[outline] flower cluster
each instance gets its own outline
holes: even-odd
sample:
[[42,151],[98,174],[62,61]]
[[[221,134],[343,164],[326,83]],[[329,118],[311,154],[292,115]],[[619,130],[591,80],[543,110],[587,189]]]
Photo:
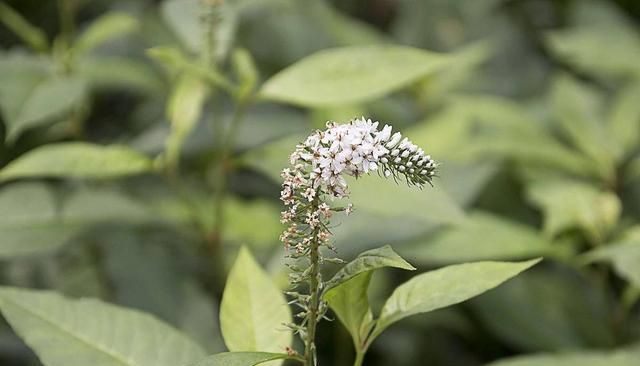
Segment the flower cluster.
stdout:
[[[359,177],[372,172],[399,180],[404,180],[409,185],[421,187],[430,183],[435,174],[437,164],[419,148],[398,132],[392,134],[392,127],[387,125],[378,130],[379,123],[361,117],[346,124],[327,123],[327,129],[314,131],[303,143],[298,145],[290,157],[290,166],[282,171],[283,182],[281,198],[287,209],[281,213],[281,223],[289,225],[280,238],[287,250],[289,258],[308,261],[308,265],[301,268],[296,264],[289,264],[292,270],[291,283],[296,286],[307,282],[310,290],[323,284],[317,267],[324,261],[337,261],[323,256],[318,248],[327,247],[331,249],[329,223],[333,213],[343,211],[348,215],[352,210],[351,203],[345,207],[330,207],[326,199],[348,197],[348,186],[345,176]],[[324,314],[326,307],[316,296],[293,293],[295,303],[303,309],[298,316],[304,319],[302,325],[292,327],[305,338],[305,324],[317,322]]]

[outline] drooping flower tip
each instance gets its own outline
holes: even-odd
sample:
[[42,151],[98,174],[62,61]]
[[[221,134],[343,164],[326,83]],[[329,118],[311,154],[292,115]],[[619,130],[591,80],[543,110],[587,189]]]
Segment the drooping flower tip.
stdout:
[[322,131],[318,130],[312,134],[301,144],[297,146],[291,157],[291,163],[295,170],[308,170],[308,177],[313,188],[326,188],[334,197],[343,197],[347,195],[347,185],[344,175],[359,177],[372,171],[378,171],[381,167],[384,177],[392,176],[396,179],[404,177],[408,184],[422,186],[427,183],[431,183],[437,164],[419,148],[399,132],[392,133],[392,126],[386,125],[379,131],[379,123],[362,117],[345,124],[338,124],[334,122],[327,122],[327,129]]

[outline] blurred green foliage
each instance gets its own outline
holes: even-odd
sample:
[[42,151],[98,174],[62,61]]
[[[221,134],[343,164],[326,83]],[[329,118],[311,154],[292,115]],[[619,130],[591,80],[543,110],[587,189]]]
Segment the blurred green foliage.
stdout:
[[[550,365],[634,365],[640,362],[640,106],[640,8],[636,1],[574,0],[346,0],[226,0],[214,15],[204,12],[200,0],[71,0],[49,1],[0,1],[0,284],[54,290],[70,296],[89,296],[151,313],[188,334],[201,346],[184,350],[200,355],[226,350],[217,318],[225,276],[241,282],[243,274],[230,268],[239,250],[245,244],[279,284],[286,285],[279,235],[278,174],[296,142],[329,119],[344,121],[361,114],[397,126],[443,165],[434,189],[412,192],[387,181],[364,179],[353,187],[352,200],[357,211],[334,229],[339,256],[350,260],[362,251],[390,244],[421,272],[438,266],[480,260],[546,258],[540,266],[470,302],[398,322],[373,344],[365,365]],[[319,343],[321,365],[350,365],[353,357],[347,331],[335,322],[322,324]],[[14,366],[40,364],[6,323],[0,323],[0,364]],[[379,315],[385,298],[408,275],[391,269],[371,277],[369,309]],[[1,290],[15,313],[29,307],[33,294]],[[53,312],[66,301],[56,295],[41,301],[42,312]],[[94,306],[105,312],[118,311],[90,301],[77,308],[77,316],[84,318]],[[274,290],[262,285],[263,297]]]

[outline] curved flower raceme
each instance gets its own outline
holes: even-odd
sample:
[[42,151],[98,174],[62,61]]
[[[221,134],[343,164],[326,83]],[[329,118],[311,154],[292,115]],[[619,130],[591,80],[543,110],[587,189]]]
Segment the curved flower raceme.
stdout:
[[392,127],[387,125],[378,130],[379,123],[361,117],[345,124],[327,123],[326,130],[317,130],[302,143],[298,145],[290,157],[290,167],[283,170],[281,175],[283,179],[281,198],[287,209],[281,213],[281,221],[289,226],[281,236],[289,257],[298,262],[289,264],[292,270],[291,281],[294,286],[306,284],[309,294],[303,295],[296,292],[288,293],[295,298],[293,302],[302,309],[298,316],[303,319],[301,325],[290,325],[302,338],[306,345],[305,357],[310,365],[316,351],[313,342],[315,335],[315,325],[324,315],[327,306],[321,301],[322,282],[319,266],[322,262],[339,260],[322,256],[321,247],[333,249],[329,227],[330,219],[334,212],[344,211],[347,215],[353,210],[350,204],[344,207],[331,207],[327,202],[348,196],[348,186],[345,175],[357,177],[374,172],[419,187],[430,184],[436,173],[437,163],[421,149],[397,132],[392,134]]

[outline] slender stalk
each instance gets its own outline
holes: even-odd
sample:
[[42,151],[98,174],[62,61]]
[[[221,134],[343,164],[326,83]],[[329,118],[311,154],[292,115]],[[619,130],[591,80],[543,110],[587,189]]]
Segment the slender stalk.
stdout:
[[[306,366],[315,366],[317,361],[316,357],[315,340],[320,308],[321,277],[320,268],[320,240],[317,238],[321,228],[317,227],[313,232],[309,258],[310,266],[309,281],[308,279],[310,297],[306,328],[306,332],[305,353],[304,357]],[[313,211],[316,211],[319,205],[319,194],[312,203]]]
[[316,359],[315,340],[320,301],[319,260],[319,248],[316,240],[312,245],[310,258],[311,264],[311,268],[309,284],[309,289],[311,297],[309,306],[306,333],[305,356],[305,362],[306,366],[316,366]]
[[362,366],[363,364],[364,357],[365,353],[364,351],[357,350],[356,357],[353,366]]

